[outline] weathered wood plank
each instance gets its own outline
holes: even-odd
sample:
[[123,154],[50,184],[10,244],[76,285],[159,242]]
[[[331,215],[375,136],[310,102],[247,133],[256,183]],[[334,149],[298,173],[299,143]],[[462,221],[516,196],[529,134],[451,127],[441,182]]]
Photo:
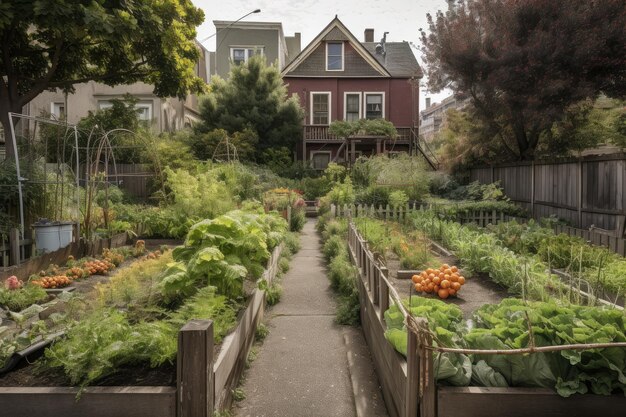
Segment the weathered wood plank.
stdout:
[[177,377],[178,408],[177,417],[211,417],[214,409],[213,344],[213,322],[209,320],[192,320],[179,331],[178,344]]
[[9,417],[56,417],[60,416],[69,417],[117,417],[122,416],[145,417],[176,417],[176,387],[96,387],[86,388],[77,401],[78,388],[54,387],[4,387],[0,392],[0,415]]
[[529,416],[546,417],[623,417],[626,409],[626,396],[613,396],[609,397],[589,394],[581,395],[574,395],[568,398],[559,397],[554,391],[546,389],[520,388],[449,387],[438,387],[437,413],[438,417],[503,417],[525,417]]
[[236,329],[224,339],[219,355],[215,363],[215,385],[216,399],[224,389],[241,350],[244,346],[248,334],[252,329],[254,320],[264,300],[264,295],[263,291],[256,289],[253,294],[252,298],[239,323]]

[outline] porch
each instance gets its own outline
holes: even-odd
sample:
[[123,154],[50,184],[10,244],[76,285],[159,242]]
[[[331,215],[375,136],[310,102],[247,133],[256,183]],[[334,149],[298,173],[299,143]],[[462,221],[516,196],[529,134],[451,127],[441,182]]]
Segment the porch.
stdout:
[[351,164],[360,156],[370,156],[380,154],[393,154],[401,152],[411,153],[412,149],[412,129],[408,127],[396,127],[398,134],[395,139],[374,135],[358,135],[345,139],[330,134],[328,126],[305,125],[303,129],[303,140],[301,150],[302,160],[310,160],[316,169],[324,169],[328,162],[335,162],[347,164]]

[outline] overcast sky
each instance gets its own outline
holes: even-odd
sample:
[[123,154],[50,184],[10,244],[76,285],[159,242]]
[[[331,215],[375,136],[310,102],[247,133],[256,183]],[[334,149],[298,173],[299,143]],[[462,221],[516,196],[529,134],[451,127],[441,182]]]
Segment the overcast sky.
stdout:
[[[302,34],[302,49],[337,15],[350,31],[362,42],[365,28],[375,28],[375,41],[381,38],[384,31],[388,31],[387,41],[409,41],[419,46],[419,28],[426,28],[426,14],[435,12],[439,9],[447,9],[446,0],[281,0],[192,0],[195,5],[203,9],[205,14],[205,21],[198,29],[198,38],[202,39],[216,32],[212,20],[236,20],[251,11],[259,8],[262,12],[245,17],[245,21],[281,22],[286,36],[292,36],[296,31]],[[420,109],[424,109],[424,98],[429,95],[434,103],[452,93],[428,94],[423,87],[420,96]],[[211,51],[215,51],[215,36],[202,44]],[[422,63],[419,51],[414,48],[413,51],[421,65]]]

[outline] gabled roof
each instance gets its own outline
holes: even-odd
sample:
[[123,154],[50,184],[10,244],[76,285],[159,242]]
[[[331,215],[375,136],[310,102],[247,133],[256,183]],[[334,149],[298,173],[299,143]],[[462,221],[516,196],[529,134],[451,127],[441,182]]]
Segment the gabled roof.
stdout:
[[[323,40],[344,40],[349,41],[357,52],[375,71],[381,77],[392,77],[390,73],[363,45],[346,27],[335,15],[335,18],[309,43],[291,63],[284,68],[281,74],[283,76],[289,76],[289,73],[295,69],[311,55],[317,48]],[[338,73],[333,76],[340,76]]]
[[362,44],[387,70],[393,77],[412,77],[423,78],[423,73],[408,42],[385,42],[386,55],[376,53],[377,42],[363,42]]

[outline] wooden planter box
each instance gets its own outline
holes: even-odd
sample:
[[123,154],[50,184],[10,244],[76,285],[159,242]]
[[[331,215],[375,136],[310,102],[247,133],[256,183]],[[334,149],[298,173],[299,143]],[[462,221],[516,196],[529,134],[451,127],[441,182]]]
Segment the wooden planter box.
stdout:
[[377,264],[365,241],[351,224],[349,234],[350,258],[360,272],[357,281],[360,299],[362,326],[382,388],[383,395],[390,416],[395,417],[501,417],[552,417],[556,416],[569,417],[622,417],[626,409],[626,397],[620,395],[606,396],[587,394],[563,398],[550,389],[530,388],[449,387],[435,385],[433,369],[433,351],[427,348],[433,345],[431,340],[419,340],[416,334],[410,331],[407,335],[407,359],[398,353],[384,336],[385,329],[384,312],[388,309],[390,301],[390,289],[386,279],[387,269]]
[[121,233],[105,239],[99,239],[92,242],[87,242],[82,239],[71,243],[67,246],[59,249],[53,252],[43,254],[29,259],[20,265],[6,268],[0,272],[0,280],[3,280],[12,275],[26,278],[41,271],[46,269],[52,264],[63,265],[71,255],[76,259],[86,256],[96,256],[102,253],[104,249],[111,249],[124,246],[129,242],[128,233]]
[[[214,412],[227,409],[232,404],[232,390],[237,384],[244,369],[245,360],[253,343],[257,326],[263,316],[265,305],[265,292],[257,288],[252,295],[250,302],[235,330],[224,339],[218,358],[213,359],[213,324],[211,320],[192,320],[180,330],[178,340],[177,371],[177,387],[88,387],[77,400],[78,389],[70,387],[18,387],[0,388],[0,415],[15,417],[85,417],[120,417],[124,416],[141,417],[211,417]],[[262,277],[271,283],[278,271],[278,262],[283,246],[279,245],[273,252]]]

